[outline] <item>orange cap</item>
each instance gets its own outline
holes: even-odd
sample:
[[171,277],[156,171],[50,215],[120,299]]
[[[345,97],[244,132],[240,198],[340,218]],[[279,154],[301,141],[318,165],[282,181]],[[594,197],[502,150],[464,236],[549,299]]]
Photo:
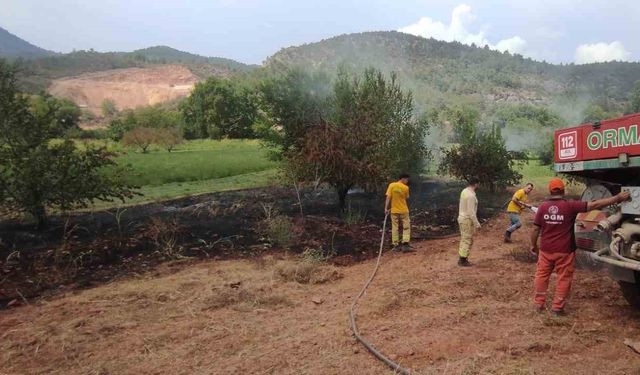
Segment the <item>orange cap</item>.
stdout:
[[565,189],[565,185],[563,181],[559,178],[553,178],[549,183],[549,190],[552,194],[555,191],[564,191]]

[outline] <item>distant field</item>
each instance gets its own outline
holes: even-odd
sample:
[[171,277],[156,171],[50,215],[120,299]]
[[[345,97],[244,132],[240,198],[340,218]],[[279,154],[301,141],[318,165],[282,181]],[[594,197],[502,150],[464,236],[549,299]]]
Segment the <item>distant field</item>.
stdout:
[[277,163],[268,159],[265,150],[254,140],[197,140],[186,142],[171,153],[161,149],[153,149],[145,154],[133,149],[123,148],[120,144],[113,142],[95,141],[96,144],[106,145],[111,150],[121,154],[116,159],[119,165],[130,168],[127,178],[128,182],[140,187],[139,193],[143,194],[125,202],[97,202],[90,209],[101,209],[118,206],[131,205],[169,199],[191,195],[229,190],[261,187],[273,184],[275,179]]
[[[530,160],[518,171],[523,175],[522,184],[530,182],[534,184],[535,188],[540,192],[546,195],[548,184],[551,178],[556,177],[555,173],[550,166],[541,166],[538,160]],[[567,193],[573,195],[580,195],[584,189],[584,185],[581,183],[571,182],[567,182]]]
[[170,153],[164,150],[153,151],[145,154],[130,151],[118,157],[117,162],[121,165],[131,167],[131,172],[128,176],[128,181],[138,186],[157,186],[170,183],[180,183],[210,180],[263,171],[275,168],[277,163],[267,159],[265,150],[261,148],[257,141],[233,140],[214,141],[210,140],[200,140],[186,143],[177,150]]
[[143,195],[135,197],[123,203],[121,201],[107,202],[97,202],[90,208],[91,210],[130,206],[153,202],[173,199],[188,196],[201,194],[243,189],[258,188],[272,185],[276,183],[277,174],[277,170],[274,168],[258,172],[236,175],[222,178],[199,181],[193,181],[182,183],[171,183],[155,186],[144,186],[138,191]]

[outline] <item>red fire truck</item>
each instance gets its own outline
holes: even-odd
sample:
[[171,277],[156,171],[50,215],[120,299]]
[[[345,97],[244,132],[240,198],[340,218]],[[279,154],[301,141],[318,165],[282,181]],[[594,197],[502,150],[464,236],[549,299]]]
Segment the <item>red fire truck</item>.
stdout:
[[607,265],[610,275],[619,283],[625,297],[631,305],[640,309],[640,113],[618,118],[585,124],[570,128],[556,131],[554,136],[555,156],[555,172],[581,177],[587,185],[580,199],[587,201],[607,197],[627,189],[631,194],[632,200],[603,210],[596,210],[581,214],[577,218],[575,228],[575,240],[579,249],[589,252],[592,258]]

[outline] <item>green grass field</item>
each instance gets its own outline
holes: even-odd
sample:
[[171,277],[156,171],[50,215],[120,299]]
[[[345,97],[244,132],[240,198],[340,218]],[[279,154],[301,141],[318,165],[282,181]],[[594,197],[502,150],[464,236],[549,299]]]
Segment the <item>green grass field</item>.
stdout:
[[[267,151],[262,148],[257,140],[195,140],[186,142],[170,153],[163,149],[155,148],[144,154],[136,150],[125,148],[116,142],[106,141],[95,141],[95,143],[106,146],[111,150],[118,153],[117,161],[119,165],[128,167],[130,171],[127,176],[128,182],[140,186],[139,195],[125,202],[98,202],[89,209],[102,209],[119,206],[127,206],[206,193],[269,186],[277,183],[277,163],[267,158]],[[522,183],[531,182],[539,189],[546,189],[549,180],[556,175],[549,166],[541,166],[537,160],[530,160],[521,167],[519,172],[523,174]],[[569,194],[580,194],[583,188],[582,184],[568,184]]]
[[257,141],[229,140],[218,141],[208,140],[200,140],[186,143],[179,149],[170,153],[164,150],[155,150],[145,154],[138,152],[128,151],[117,158],[118,165],[130,167],[127,177],[128,182],[141,187],[156,186],[172,183],[182,183],[198,181],[203,181],[259,172],[275,168],[277,164],[266,157],[266,151],[260,147]]
[[[546,194],[548,184],[551,178],[556,177],[555,173],[550,166],[541,166],[538,160],[528,160],[519,171],[523,175],[522,184],[530,182],[540,191],[544,192]],[[584,189],[584,185],[582,183],[574,182],[569,182],[566,178],[564,179],[567,184],[567,194],[574,195],[580,195]]]
[[135,197],[124,202],[119,201],[107,202],[99,201],[89,208],[89,210],[104,209],[116,207],[124,207],[159,201],[168,200],[187,196],[224,191],[255,188],[270,186],[277,183],[277,168],[257,172],[237,175],[216,179],[197,181],[169,183],[155,186],[143,186],[139,191],[142,195]]
[[97,202],[89,209],[101,209],[119,206],[126,206],[212,192],[268,186],[274,184],[277,171],[277,163],[267,158],[267,151],[262,148],[257,140],[196,140],[186,142],[170,153],[161,149],[153,149],[144,154],[134,149],[128,149],[115,142],[95,141],[95,144],[106,145],[108,149],[121,154],[115,159],[120,166],[126,166],[130,171],[126,176],[128,182],[140,187],[139,192],[143,194],[125,202]]

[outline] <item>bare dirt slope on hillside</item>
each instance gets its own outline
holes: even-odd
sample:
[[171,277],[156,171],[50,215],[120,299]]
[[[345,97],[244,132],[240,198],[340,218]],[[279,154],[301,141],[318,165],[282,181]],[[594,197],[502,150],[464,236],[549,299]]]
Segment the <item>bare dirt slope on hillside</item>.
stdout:
[[136,68],[118,69],[87,74],[55,80],[49,88],[50,93],[57,96],[69,98],[79,105],[88,109],[96,114],[100,113],[102,103],[106,99],[113,100],[119,110],[160,103],[188,95],[199,78],[186,67],[179,65],[163,65],[149,68]]
[[[387,374],[391,373],[351,338],[347,320],[349,306],[373,267],[373,260],[342,268],[325,265],[314,267],[289,258],[268,256],[251,260],[208,261],[190,265],[170,264],[144,275],[26,306],[0,312],[0,373],[126,374]],[[483,226],[471,258],[475,267],[461,270],[456,264],[456,239],[420,242],[414,254],[385,254],[379,275],[360,305],[358,320],[363,334],[397,361],[421,374],[634,374],[640,372],[640,357],[623,344],[624,338],[640,339],[640,316],[625,303],[616,285],[603,271],[577,270],[568,318],[553,318],[532,311],[530,298],[535,265],[526,259],[525,231],[515,234],[515,244],[502,244],[500,240],[506,217],[502,215]]]

